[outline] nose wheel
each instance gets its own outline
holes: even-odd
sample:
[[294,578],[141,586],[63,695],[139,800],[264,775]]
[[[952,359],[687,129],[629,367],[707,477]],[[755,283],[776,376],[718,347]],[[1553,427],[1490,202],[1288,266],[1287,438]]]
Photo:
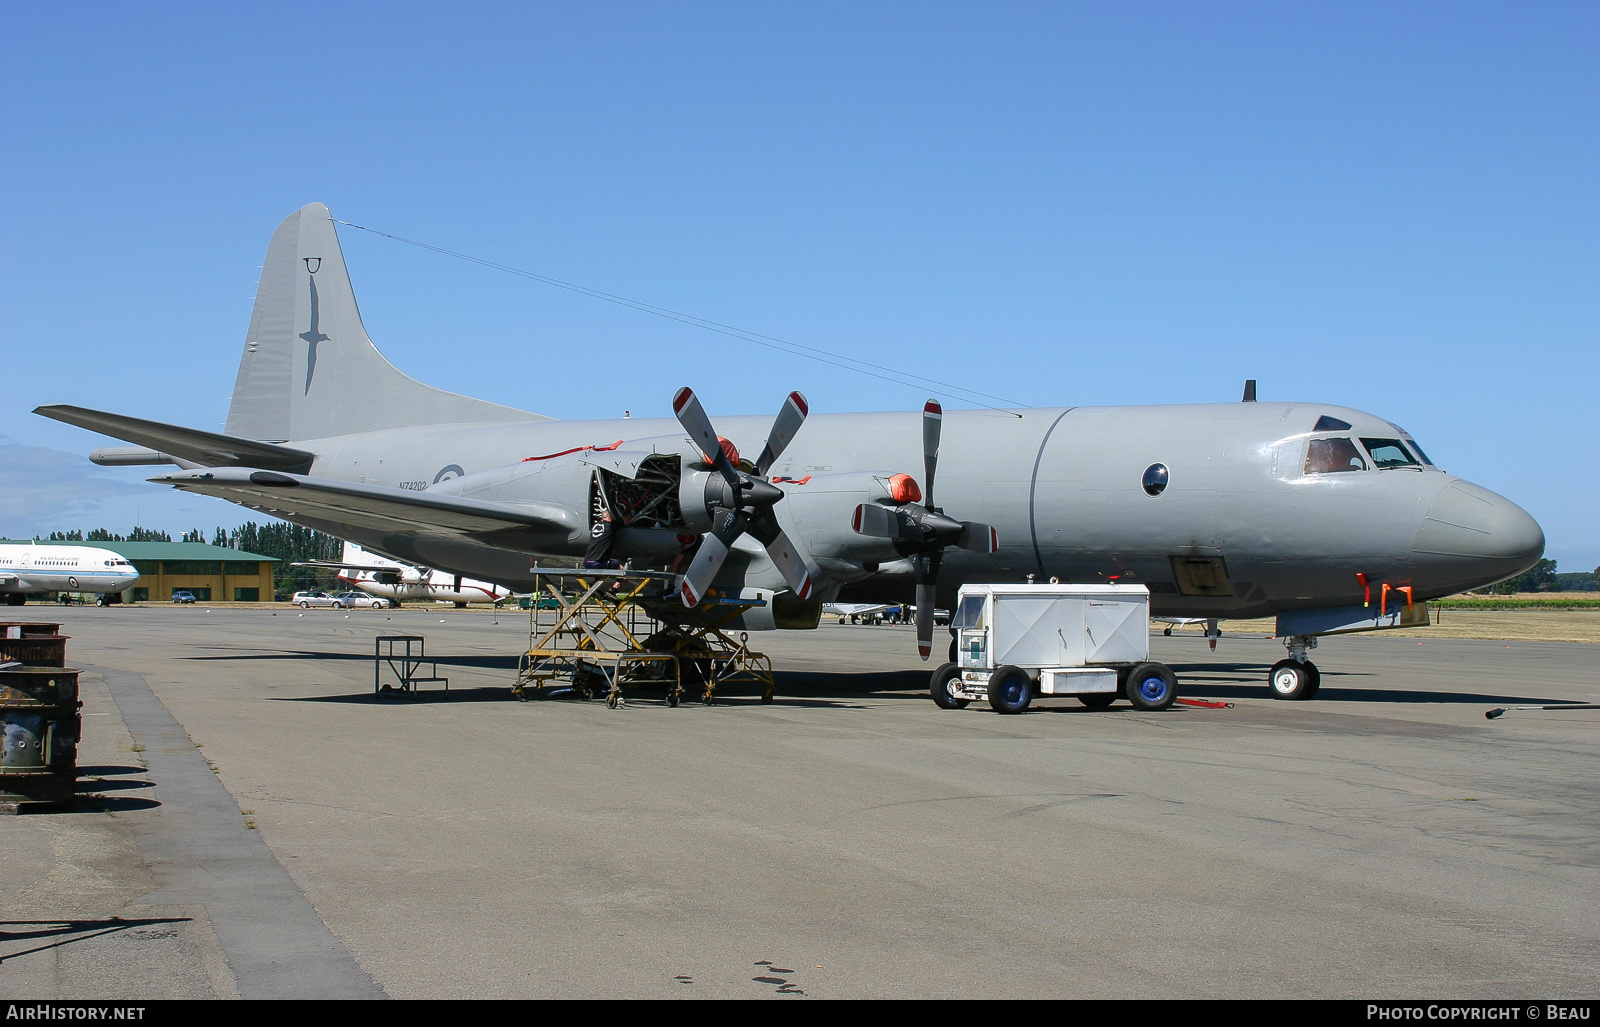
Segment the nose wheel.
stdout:
[[1320,672],[1314,663],[1307,661],[1303,662],[1290,658],[1275,663],[1269,674],[1269,686],[1273,698],[1281,700],[1309,700],[1315,696],[1320,686]]

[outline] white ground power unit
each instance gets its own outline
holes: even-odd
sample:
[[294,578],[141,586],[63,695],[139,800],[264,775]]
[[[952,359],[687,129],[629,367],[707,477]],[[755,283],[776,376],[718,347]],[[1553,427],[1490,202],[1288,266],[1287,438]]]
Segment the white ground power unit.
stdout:
[[950,625],[955,636],[957,659],[933,672],[931,695],[940,708],[957,709],[984,698],[997,713],[1019,713],[1027,709],[1037,695],[1074,696],[1091,708],[1104,708],[1123,696],[1137,708],[1150,711],[1168,709],[1176,699],[1177,681],[1170,668],[1149,660],[1149,591],[1144,585],[970,584],[962,586]]

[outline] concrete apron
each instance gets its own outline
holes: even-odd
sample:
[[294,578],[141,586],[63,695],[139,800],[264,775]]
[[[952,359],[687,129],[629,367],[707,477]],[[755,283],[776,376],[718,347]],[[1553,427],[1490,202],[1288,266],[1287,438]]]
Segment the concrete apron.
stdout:
[[102,676],[135,743],[143,746],[159,807],[128,816],[159,889],[140,900],[147,904],[203,904],[236,983],[240,998],[377,999],[388,997],[333,934],[257,833],[245,826],[240,808],[180,725],[140,675],[110,668],[83,666]]

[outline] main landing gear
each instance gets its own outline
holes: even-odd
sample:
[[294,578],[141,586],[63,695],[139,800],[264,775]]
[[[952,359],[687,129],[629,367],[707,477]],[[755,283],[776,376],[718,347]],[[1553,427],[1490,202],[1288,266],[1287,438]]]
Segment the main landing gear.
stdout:
[[1273,698],[1283,700],[1310,700],[1316,695],[1320,687],[1320,671],[1307,657],[1307,651],[1317,646],[1316,636],[1301,635],[1282,639],[1289,652],[1289,657],[1274,664],[1268,675],[1270,691]]

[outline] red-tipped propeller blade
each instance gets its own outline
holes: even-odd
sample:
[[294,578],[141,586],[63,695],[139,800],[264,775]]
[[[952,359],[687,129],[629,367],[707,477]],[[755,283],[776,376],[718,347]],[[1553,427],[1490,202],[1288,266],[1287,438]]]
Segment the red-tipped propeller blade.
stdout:
[[722,473],[729,482],[737,488],[739,483],[737,470],[728,458],[712,425],[698,399],[690,388],[682,387],[673,397],[673,409],[676,417],[700,450],[704,459]]
[[724,509],[718,511],[713,531],[705,536],[690,566],[684,574],[679,590],[680,598],[686,607],[693,607],[699,604],[726,559],[732,543],[743,530],[742,519],[736,513]]
[[765,446],[756,464],[757,473],[764,477],[790,443],[808,415],[808,405],[803,395],[797,391],[790,393],[774,422]]
[[940,439],[942,424],[942,406],[935,400],[930,398],[925,404],[923,418],[923,444],[925,468],[924,495],[924,502],[929,508],[934,508],[934,480],[940,445]]

